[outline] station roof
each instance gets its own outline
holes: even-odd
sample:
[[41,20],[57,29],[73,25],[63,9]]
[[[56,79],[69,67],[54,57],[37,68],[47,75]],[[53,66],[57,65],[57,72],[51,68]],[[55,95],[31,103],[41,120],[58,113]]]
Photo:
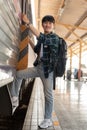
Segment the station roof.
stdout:
[[72,51],[72,55],[78,55],[82,50],[82,52],[87,50],[87,0],[35,0],[35,10],[36,22],[37,26],[40,31],[42,30],[41,24],[41,20],[43,16],[50,14],[54,16],[56,21],[55,27],[55,31],[58,35],[62,37],[66,40],[68,47],[68,56],[70,56]]

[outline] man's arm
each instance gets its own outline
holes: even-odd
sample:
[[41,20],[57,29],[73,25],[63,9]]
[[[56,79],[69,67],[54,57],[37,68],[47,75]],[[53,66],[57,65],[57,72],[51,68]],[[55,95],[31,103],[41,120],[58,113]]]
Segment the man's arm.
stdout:
[[40,32],[31,24],[29,20],[25,14],[22,14],[22,20],[27,24],[29,28],[32,32],[37,38],[40,36]]

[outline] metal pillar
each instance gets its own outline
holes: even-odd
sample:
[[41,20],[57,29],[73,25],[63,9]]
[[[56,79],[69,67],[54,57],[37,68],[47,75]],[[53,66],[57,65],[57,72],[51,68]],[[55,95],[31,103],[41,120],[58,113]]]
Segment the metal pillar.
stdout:
[[70,70],[72,73],[72,49],[70,49]]
[[81,64],[82,52],[82,42],[80,40],[80,44],[78,45],[80,45],[79,52],[79,66],[78,75],[78,79],[80,82],[81,72]]

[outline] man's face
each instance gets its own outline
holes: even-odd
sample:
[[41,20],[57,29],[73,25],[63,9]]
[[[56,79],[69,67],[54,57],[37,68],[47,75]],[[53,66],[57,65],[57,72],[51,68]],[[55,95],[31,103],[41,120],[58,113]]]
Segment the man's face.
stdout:
[[54,23],[53,23],[49,21],[45,21],[47,22],[43,22],[42,26],[44,30],[44,33],[48,34],[49,33],[53,31],[54,27]]

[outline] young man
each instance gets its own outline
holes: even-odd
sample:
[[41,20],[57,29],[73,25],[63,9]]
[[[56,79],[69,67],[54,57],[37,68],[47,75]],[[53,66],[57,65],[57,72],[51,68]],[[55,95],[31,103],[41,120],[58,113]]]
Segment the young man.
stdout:
[[[58,49],[58,45],[59,37],[55,34],[53,33],[55,22],[55,20],[53,16],[49,15],[43,17],[42,20],[42,25],[44,32],[45,33],[41,33],[36,29],[33,26],[30,22],[26,15],[23,15],[22,18],[23,20],[27,25],[32,32],[37,38],[37,44],[34,48],[34,52],[37,53],[38,57],[34,63],[34,67],[31,67],[24,70],[18,71],[16,77],[14,81],[12,89],[13,88],[15,88],[15,92],[14,89],[12,92],[13,100],[17,99],[19,94],[20,87],[22,82],[22,79],[25,79],[30,77],[32,78],[36,77],[40,77],[42,81],[44,89],[45,105],[45,110],[44,119],[39,126],[41,128],[46,128],[52,125],[52,119],[51,121],[52,116],[53,104],[53,77],[54,63],[56,59],[56,54]],[[31,46],[33,46],[32,44],[31,42]]]

